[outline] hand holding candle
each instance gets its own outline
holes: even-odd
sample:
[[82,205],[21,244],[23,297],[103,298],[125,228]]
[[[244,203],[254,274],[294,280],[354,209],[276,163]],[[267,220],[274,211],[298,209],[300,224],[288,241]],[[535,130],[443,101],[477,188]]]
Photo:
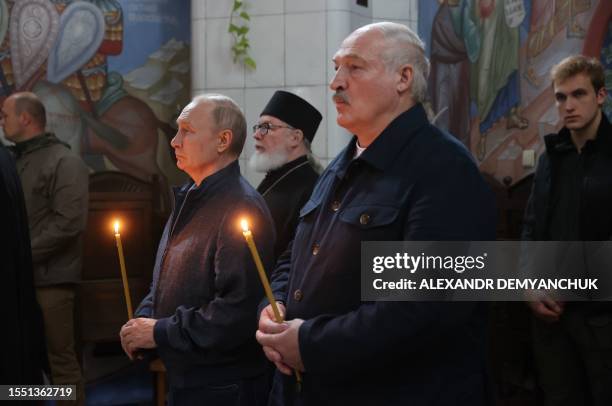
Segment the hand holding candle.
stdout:
[[124,257],[120,234],[119,231],[119,222],[117,219],[114,224],[115,237],[119,260],[125,299],[126,299],[126,303],[128,315],[128,319],[133,319],[133,312],[129,287]]
[[[278,323],[282,323],[283,319],[281,315],[276,301],[273,295],[272,290],[256,246],[251,232],[249,229],[247,219],[242,219],[240,223],[243,230],[243,234],[255,263],[267,298],[273,310],[275,321]],[[298,391],[300,390],[301,380],[301,375],[299,371],[295,370]]]

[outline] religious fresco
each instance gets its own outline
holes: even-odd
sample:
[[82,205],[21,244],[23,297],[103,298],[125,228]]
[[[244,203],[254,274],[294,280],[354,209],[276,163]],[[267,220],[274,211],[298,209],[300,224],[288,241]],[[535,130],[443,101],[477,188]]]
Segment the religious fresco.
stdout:
[[0,80],[2,99],[15,91],[33,91],[41,98],[48,111],[48,129],[80,153],[92,171],[117,170],[147,181],[157,174],[164,184],[180,182],[180,176],[175,167],[169,141],[175,131],[173,125],[179,110],[188,102],[190,95],[190,2],[165,0],[0,0]]
[[[429,83],[429,99],[433,116],[437,125],[449,131],[466,145],[478,161],[481,171],[507,186],[514,184],[533,172],[534,157],[543,151],[543,136],[561,128],[549,77],[550,68],[566,56],[580,53],[599,58],[606,67],[606,85],[610,94],[612,87],[612,2],[607,0],[437,0],[419,0],[419,33],[426,43],[431,63],[431,73]],[[609,118],[612,112],[612,99],[609,95],[604,110]]]

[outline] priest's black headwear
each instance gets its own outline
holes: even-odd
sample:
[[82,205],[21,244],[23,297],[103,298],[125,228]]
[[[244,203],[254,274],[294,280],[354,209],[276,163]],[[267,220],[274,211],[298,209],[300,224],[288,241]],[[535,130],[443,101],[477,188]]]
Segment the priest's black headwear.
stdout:
[[322,119],[321,113],[312,105],[302,98],[292,93],[284,91],[276,91],[263,110],[260,116],[267,115],[275,117],[283,121],[293,127],[302,131],[305,138],[311,143]]

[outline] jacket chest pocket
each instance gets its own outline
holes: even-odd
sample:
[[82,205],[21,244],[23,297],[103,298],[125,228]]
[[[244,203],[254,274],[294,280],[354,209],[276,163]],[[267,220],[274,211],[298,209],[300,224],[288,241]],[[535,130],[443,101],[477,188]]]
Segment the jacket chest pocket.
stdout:
[[393,240],[399,238],[393,231],[397,224],[397,220],[399,217],[399,210],[397,207],[381,205],[357,205],[344,208],[340,214],[340,221],[344,224],[356,230],[360,230],[367,233],[368,238],[377,239],[386,239]]
[[301,209],[299,213],[299,220],[298,224],[294,238],[297,241],[304,236],[305,230],[311,230],[315,220],[315,214],[320,205],[320,201],[309,200]]

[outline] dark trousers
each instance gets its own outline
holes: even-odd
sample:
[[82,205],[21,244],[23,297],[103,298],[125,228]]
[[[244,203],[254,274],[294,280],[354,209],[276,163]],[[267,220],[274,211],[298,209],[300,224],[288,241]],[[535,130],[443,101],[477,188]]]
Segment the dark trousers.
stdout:
[[218,384],[209,384],[203,383],[200,387],[180,388],[173,387],[170,383],[168,398],[168,406],[186,406],[195,405],[218,406],[266,406],[270,386],[268,373],[257,377]]
[[85,386],[76,351],[74,325],[75,295],[75,288],[70,286],[36,287],[36,295],[42,311],[45,325],[45,334],[48,354],[51,371],[51,380],[54,385],[76,385],[76,391],[77,397],[76,401],[58,401],[57,405],[85,405]]
[[559,322],[549,323],[534,318],[533,329],[533,337],[534,353],[539,383],[544,395],[546,406],[601,406],[612,405],[612,314],[593,312],[592,303],[573,304],[569,303]]

